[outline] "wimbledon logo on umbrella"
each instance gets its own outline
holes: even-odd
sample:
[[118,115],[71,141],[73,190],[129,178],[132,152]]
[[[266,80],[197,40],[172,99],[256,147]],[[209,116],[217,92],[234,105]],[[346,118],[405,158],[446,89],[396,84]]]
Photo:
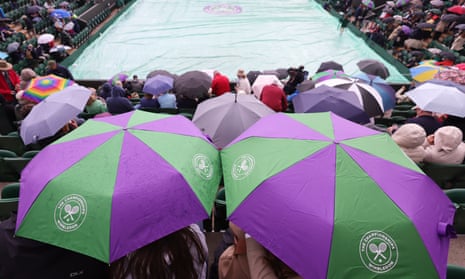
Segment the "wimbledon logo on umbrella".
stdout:
[[81,226],[84,221],[86,217],[87,211],[87,204],[85,199],[81,195],[75,194],[71,194],[62,198],[57,204],[55,208],[54,217],[55,223],[58,229],[65,232],[70,232],[76,230]]
[[397,263],[398,259],[398,251],[396,242],[387,234],[381,231],[373,230],[365,233],[361,239],[359,247],[359,251],[361,259],[366,268],[373,272],[378,273],[383,273],[387,272],[395,267]]
[[248,154],[244,154],[240,156],[233,162],[231,173],[231,174],[234,180],[241,180],[245,178],[250,175],[253,170],[255,166],[255,159],[252,155]]
[[197,174],[201,177],[206,180],[210,180],[212,178],[213,172],[213,165],[211,161],[206,155],[202,154],[198,153],[200,154],[195,154],[192,160],[192,163],[195,170]]

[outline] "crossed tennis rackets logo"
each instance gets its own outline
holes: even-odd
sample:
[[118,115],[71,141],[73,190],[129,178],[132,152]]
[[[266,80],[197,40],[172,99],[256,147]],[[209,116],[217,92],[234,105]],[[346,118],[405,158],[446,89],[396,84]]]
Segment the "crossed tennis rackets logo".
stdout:
[[363,235],[360,241],[359,248],[360,257],[363,264],[367,269],[373,272],[378,273],[384,273],[389,271],[393,269],[396,265],[398,260],[399,254],[398,248],[396,243],[391,236],[384,232],[380,231],[373,230],[368,232]]
[[54,215],[54,220],[56,225],[59,230],[66,232],[70,232],[78,229],[84,222],[85,218],[87,214],[87,203],[85,199],[81,195],[75,194],[71,194],[62,198],[57,204],[55,208]]

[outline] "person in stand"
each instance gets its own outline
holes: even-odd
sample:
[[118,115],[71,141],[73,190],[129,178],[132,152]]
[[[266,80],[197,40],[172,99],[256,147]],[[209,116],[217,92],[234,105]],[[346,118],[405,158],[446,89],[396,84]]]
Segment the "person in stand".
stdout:
[[109,271],[107,264],[82,254],[76,253],[69,250],[37,241],[20,237],[15,235],[15,231],[17,214],[13,212],[8,219],[0,223],[0,278],[17,279],[40,278],[66,278],[81,279],[108,278]]
[[12,64],[11,64],[4,60],[0,60],[0,103],[4,108],[10,125],[14,126],[13,124],[16,120],[15,108],[17,101],[15,95],[20,89],[20,78],[18,74],[13,70]]
[[260,100],[266,105],[272,109],[277,112],[283,112],[287,110],[287,99],[284,91],[278,85],[278,81],[273,81],[272,85],[267,85],[263,87],[262,92],[260,96]]
[[416,117],[407,119],[405,123],[412,123],[417,124],[423,127],[425,130],[427,136],[432,134],[443,125],[434,117],[432,112],[423,110],[417,105],[414,108],[416,112]]
[[239,94],[251,94],[251,86],[249,81],[246,75],[244,70],[240,69],[239,69],[237,73],[237,80],[235,88],[236,93]]
[[340,35],[342,35],[342,34],[347,26],[348,26],[349,22],[349,16],[346,14],[340,17],[340,23],[338,24],[338,28],[340,32]]
[[113,86],[111,92],[111,97],[110,97],[106,99],[107,107],[108,112],[112,114],[119,114],[128,112],[134,110],[134,108],[131,102],[128,98],[122,96],[125,96],[125,92],[123,88],[119,86]]
[[54,60],[49,60],[48,63],[47,72],[46,70],[46,75],[53,74],[69,80],[74,80],[74,78],[70,71],[65,67],[59,64]]
[[113,263],[110,267],[111,279],[147,279],[151,278],[166,279],[205,279],[207,266],[208,250],[204,234],[196,224],[192,224],[151,243],[129,254]]
[[220,73],[219,71],[214,71],[214,76],[212,82],[211,88],[212,92],[215,96],[219,96],[227,92],[230,92],[231,90],[230,86],[230,82],[228,78]]

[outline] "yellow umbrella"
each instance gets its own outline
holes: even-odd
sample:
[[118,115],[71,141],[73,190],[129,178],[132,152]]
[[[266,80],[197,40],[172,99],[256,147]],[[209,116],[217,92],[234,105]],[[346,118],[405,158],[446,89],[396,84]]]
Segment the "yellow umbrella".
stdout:
[[418,82],[425,82],[425,81],[433,79],[437,73],[448,68],[440,66],[435,65],[436,60],[426,60],[424,61],[423,61],[418,65],[409,69],[413,80],[417,81]]

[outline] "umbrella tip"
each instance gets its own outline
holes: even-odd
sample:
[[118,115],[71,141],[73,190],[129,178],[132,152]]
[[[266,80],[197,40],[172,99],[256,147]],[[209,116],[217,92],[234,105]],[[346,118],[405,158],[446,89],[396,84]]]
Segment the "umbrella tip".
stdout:
[[234,102],[237,103],[237,94],[238,96],[237,92],[235,93],[233,94],[235,94],[235,98]]

